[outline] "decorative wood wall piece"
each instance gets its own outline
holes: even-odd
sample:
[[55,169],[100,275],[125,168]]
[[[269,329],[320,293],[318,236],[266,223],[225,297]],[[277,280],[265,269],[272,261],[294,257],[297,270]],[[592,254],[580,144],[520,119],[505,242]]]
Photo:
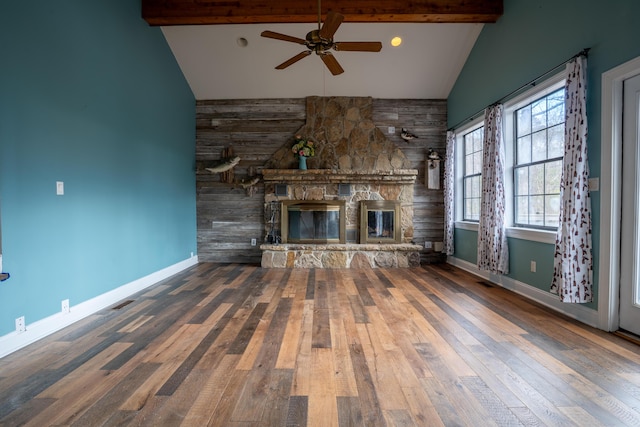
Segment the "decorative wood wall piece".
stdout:
[[426,185],[428,189],[434,190],[438,190],[441,188],[440,185],[441,168],[440,167],[441,161],[438,159],[426,159]]
[[[221,182],[229,183],[233,183],[235,175],[234,168],[232,168],[220,174],[220,178]],[[221,155],[221,159],[230,159],[234,157],[234,152],[233,147],[229,146],[229,147],[223,149]]]

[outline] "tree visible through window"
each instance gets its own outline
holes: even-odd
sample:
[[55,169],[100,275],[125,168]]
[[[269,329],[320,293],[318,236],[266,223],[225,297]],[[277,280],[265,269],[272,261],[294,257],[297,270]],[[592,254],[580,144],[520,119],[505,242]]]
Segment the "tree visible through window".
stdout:
[[479,221],[480,209],[481,185],[482,160],[483,156],[483,142],[484,126],[467,133],[463,136],[464,158],[463,193],[463,220],[468,221]]
[[564,87],[515,111],[514,121],[516,138],[515,149],[514,182],[514,224],[518,226],[555,229],[558,225],[560,202],[560,186],[564,145]]

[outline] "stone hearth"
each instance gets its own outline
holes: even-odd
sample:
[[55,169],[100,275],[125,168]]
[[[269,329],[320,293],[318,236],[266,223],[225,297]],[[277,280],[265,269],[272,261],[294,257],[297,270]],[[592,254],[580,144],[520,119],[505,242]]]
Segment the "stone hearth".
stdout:
[[397,268],[416,267],[420,265],[420,246],[411,244],[342,244],[320,245],[287,244],[279,245],[262,245],[263,254],[262,263],[262,268]]

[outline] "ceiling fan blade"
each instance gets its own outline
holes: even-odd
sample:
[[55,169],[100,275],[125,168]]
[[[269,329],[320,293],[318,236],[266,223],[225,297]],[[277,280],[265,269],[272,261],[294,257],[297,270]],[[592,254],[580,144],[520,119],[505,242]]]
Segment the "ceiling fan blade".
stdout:
[[261,34],[262,37],[270,38],[285,41],[291,42],[299,44],[305,44],[306,41],[303,39],[271,31],[263,31]]
[[311,54],[311,51],[307,50],[309,51],[304,51],[300,53],[279,65],[274,68],[279,70],[283,69],[287,67],[304,58]]
[[338,51],[351,51],[374,52],[379,52],[382,47],[382,42],[335,42],[334,45],[334,49]]
[[323,53],[319,55],[329,70],[333,75],[338,75],[344,72],[343,68],[340,65],[334,56],[330,53]]
[[333,36],[343,21],[344,20],[344,16],[338,13],[333,12],[329,11],[323,24],[319,32],[319,36],[324,39],[331,40]]

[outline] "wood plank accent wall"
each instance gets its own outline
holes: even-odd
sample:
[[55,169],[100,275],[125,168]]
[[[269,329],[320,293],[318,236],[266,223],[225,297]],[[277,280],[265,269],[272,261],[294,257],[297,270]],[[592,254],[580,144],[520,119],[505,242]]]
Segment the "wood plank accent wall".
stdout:
[[[262,182],[253,187],[253,194],[242,188],[241,183],[249,181],[250,176],[258,172],[273,153],[284,144],[292,144],[295,132],[306,123],[305,111],[306,99],[205,100],[196,102],[197,231],[199,260],[217,262],[260,263],[261,257],[260,244],[263,240],[264,220],[264,186]],[[414,241],[418,244],[443,241],[444,208],[442,190],[428,190],[425,185],[425,162],[428,150],[432,148],[444,155],[446,143],[447,100],[373,99],[373,121],[380,130],[405,153],[411,162],[410,167],[420,170],[414,189]],[[242,158],[234,170],[237,184],[221,183],[219,174],[212,174],[204,169],[220,161],[223,149],[233,146],[234,153]],[[440,262],[445,258],[439,253],[425,249],[421,254],[421,261],[425,263]],[[401,139],[400,132],[403,126],[419,137],[408,143]],[[396,127],[394,134],[388,134],[388,126]],[[252,237],[257,239],[257,246],[250,246]]]

